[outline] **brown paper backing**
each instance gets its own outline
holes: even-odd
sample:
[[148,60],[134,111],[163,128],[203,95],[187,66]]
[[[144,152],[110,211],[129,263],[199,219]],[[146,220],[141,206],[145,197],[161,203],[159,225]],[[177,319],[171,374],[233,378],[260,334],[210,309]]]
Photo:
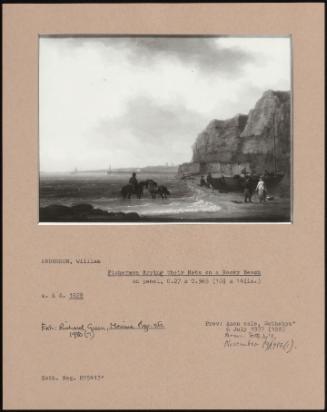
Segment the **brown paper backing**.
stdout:
[[[322,408],[324,404],[324,230],[324,50],[324,21],[322,4],[264,4],[237,3],[231,4],[157,4],[4,5],[3,126],[4,220],[4,407],[8,409],[36,409],[213,408],[245,408],[273,409]],[[103,225],[38,225],[38,36],[43,34],[214,34],[241,35],[291,35],[293,47],[293,224]],[[261,286],[228,288],[202,287],[136,287],[126,279],[107,279],[106,268],[129,269],[260,269],[264,273]],[[223,349],[221,335],[215,330],[203,327],[204,320],[266,320],[296,320],[295,336],[298,349],[287,355],[277,352]],[[74,341],[63,336],[47,337],[39,331],[41,322],[74,321],[133,320],[142,319],[165,320],[168,330],[145,334],[114,334],[89,341]],[[81,384],[54,384],[41,382],[41,374],[103,374],[106,378],[99,383]],[[99,257],[103,262],[100,267],[41,265],[40,260],[45,257]],[[85,302],[44,303],[39,296],[52,291],[83,291],[86,297]]]

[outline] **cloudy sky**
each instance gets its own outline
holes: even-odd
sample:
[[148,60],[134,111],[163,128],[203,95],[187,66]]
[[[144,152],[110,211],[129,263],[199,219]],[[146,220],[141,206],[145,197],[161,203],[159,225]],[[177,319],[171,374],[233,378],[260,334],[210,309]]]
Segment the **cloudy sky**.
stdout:
[[164,164],[177,164],[191,160],[192,154],[191,148],[197,136],[212,119],[227,119],[239,113],[247,114],[266,89],[291,90],[290,64],[290,42],[288,38],[246,38],[242,37],[196,38],[139,37],[129,38],[114,37],[55,38],[40,38],[39,98],[40,116],[40,171],[64,171],[74,169],[97,169],[123,167],[135,167]]

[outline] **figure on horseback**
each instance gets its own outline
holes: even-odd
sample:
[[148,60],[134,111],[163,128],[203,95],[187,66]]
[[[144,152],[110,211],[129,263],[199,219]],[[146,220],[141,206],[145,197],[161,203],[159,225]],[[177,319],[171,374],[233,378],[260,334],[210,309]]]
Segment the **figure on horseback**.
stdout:
[[128,198],[129,200],[131,197],[134,193],[139,200],[142,197],[143,193],[143,189],[146,184],[145,182],[138,182],[135,171],[133,173],[128,184],[122,187],[121,192],[122,195],[124,199]]
[[134,172],[133,171],[132,176],[129,180],[129,184],[131,184],[134,188],[135,190],[138,184],[138,181],[136,177],[136,173]]
[[166,199],[170,193],[166,186],[162,185],[159,186],[154,180],[150,179],[143,181],[138,182],[136,177],[136,173],[133,173],[130,179],[128,184],[122,187],[121,192],[123,199],[130,199],[134,193],[139,200],[143,195],[144,188],[147,189],[152,199],[156,199],[157,195],[161,196],[162,199]]

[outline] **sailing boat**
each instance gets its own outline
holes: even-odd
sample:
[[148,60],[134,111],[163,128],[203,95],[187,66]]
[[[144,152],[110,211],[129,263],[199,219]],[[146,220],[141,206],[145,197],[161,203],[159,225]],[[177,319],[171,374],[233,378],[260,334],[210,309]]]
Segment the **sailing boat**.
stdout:
[[109,163],[109,167],[106,173],[109,175],[112,173],[111,166]]

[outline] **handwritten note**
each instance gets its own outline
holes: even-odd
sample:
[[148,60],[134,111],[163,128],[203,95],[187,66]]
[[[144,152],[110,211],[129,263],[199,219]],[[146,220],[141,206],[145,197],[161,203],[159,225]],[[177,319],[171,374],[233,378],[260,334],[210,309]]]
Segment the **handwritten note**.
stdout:
[[296,323],[295,321],[211,321],[207,320],[204,324],[205,327],[214,328],[218,328],[220,334],[223,347],[227,349],[233,349],[237,348],[241,349],[248,348],[260,349],[266,352],[271,351],[281,351],[290,354],[296,347],[293,335],[293,330]]

